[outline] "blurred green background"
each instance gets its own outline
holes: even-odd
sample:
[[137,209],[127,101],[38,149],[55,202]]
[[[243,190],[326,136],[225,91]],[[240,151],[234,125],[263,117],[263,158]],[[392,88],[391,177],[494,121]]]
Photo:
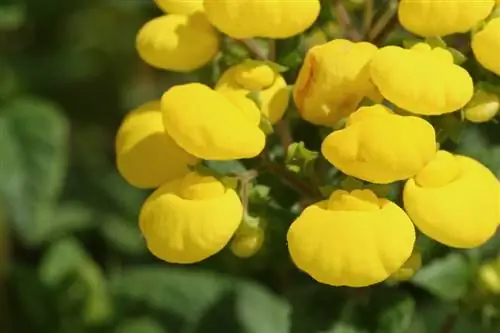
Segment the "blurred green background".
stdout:
[[[139,208],[148,193],[132,188],[116,173],[114,162],[114,136],[124,114],[141,103],[157,98],[172,84],[207,78],[213,68],[182,75],[154,70],[139,59],[134,49],[135,33],[148,19],[161,14],[151,0],[1,0],[0,9],[0,333],[81,333],[92,332],[115,333],[289,333],[451,333],[500,332],[500,271],[481,282],[478,278],[478,267],[498,257],[500,242],[497,237],[481,248],[469,251],[453,251],[424,238],[418,240],[423,253],[424,266],[412,280],[404,283],[390,282],[369,288],[353,289],[322,286],[294,268],[288,257],[285,241],[286,229],[295,216],[292,206],[296,199],[288,188],[271,182],[273,203],[254,201],[253,211],[267,221],[267,241],[262,251],[250,259],[238,259],[228,249],[199,265],[178,267],[161,262],[148,253],[136,223]],[[443,117],[438,125],[457,139],[453,144],[458,151],[480,159],[498,175],[500,171],[500,126],[495,123],[463,126],[455,118]],[[301,122],[293,133],[314,148],[320,141],[311,138],[311,127]],[[280,59],[288,65],[300,63],[301,54],[283,52]],[[295,39],[279,44],[282,50],[296,50]]]

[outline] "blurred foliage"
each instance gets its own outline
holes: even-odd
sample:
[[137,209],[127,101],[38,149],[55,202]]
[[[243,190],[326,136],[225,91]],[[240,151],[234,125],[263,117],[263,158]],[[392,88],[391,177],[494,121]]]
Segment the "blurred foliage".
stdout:
[[[294,193],[271,177],[262,176],[261,186],[252,189],[252,214],[266,221],[266,239],[262,250],[252,258],[240,259],[227,250],[195,267],[177,267],[160,262],[147,252],[137,224],[139,207],[148,193],[134,189],[123,181],[115,169],[113,151],[114,134],[125,112],[143,102],[157,97],[172,84],[194,80],[212,83],[223,69],[247,56],[246,50],[233,46],[211,67],[186,75],[156,71],[141,62],[134,49],[135,32],[147,19],[160,14],[150,0],[5,0],[0,2],[0,199],[0,333],[81,333],[85,332],[128,333],[208,333],[213,332],[278,333],[450,333],[483,333],[500,331],[500,297],[479,286],[477,270],[482,263],[499,257],[500,241],[498,236],[481,248],[468,251],[450,250],[422,236],[418,240],[423,259],[423,268],[409,282],[389,282],[370,288],[355,289],[327,287],[316,283],[293,267],[288,257],[285,239],[287,227],[296,215]],[[479,160],[500,176],[500,128],[498,124],[465,125],[447,116],[435,120],[448,139],[443,143]],[[277,63],[291,69],[284,74],[292,84],[305,52],[304,35],[277,43]],[[317,150],[323,133],[291,115],[294,137],[309,149]],[[329,39],[335,37],[335,28],[325,29],[324,24],[336,19],[325,10],[314,29],[326,30]],[[211,167],[222,173],[246,166],[212,163]],[[499,82],[475,67],[475,76],[498,86]],[[359,1],[350,1],[350,11],[361,11]],[[271,205],[258,203],[270,193],[274,200]]]

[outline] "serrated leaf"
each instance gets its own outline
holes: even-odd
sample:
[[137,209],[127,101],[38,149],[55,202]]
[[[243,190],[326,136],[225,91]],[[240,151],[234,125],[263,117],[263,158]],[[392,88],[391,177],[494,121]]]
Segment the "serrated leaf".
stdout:
[[65,175],[67,152],[67,145],[68,123],[57,107],[43,100],[31,98],[20,98],[0,107],[0,155],[2,159],[0,166],[0,194],[6,203],[6,209],[16,231],[23,240],[31,245],[40,242],[39,233],[45,223],[50,223],[53,206],[58,198]]
[[438,297],[444,300],[451,301],[455,301],[461,299],[467,293],[471,280],[474,275],[472,266],[466,257],[458,253],[452,253],[444,257],[433,261],[421,268],[415,275],[411,281],[415,285],[424,289]]

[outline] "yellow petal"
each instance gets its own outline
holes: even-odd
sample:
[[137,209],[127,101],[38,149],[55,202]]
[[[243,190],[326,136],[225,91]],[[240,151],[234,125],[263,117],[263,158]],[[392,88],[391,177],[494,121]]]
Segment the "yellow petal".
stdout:
[[489,121],[493,119],[497,114],[500,109],[500,98],[496,94],[481,90],[478,90],[474,95],[474,96],[464,109],[463,113],[465,118],[470,121],[476,123],[481,123]]
[[395,46],[388,46],[381,49],[374,55],[370,66],[371,78],[385,99],[403,109],[416,114],[427,115],[438,115],[453,112],[460,109],[467,104],[473,95],[473,82],[468,72],[459,66],[455,65],[449,52],[443,49],[426,50],[415,48],[408,50]]
[[[243,213],[242,205],[235,191],[231,189],[225,189],[219,181],[212,177],[205,177],[195,174],[189,174],[183,179],[179,179],[165,184],[158,189],[145,201],[139,216],[140,228],[146,240],[149,250],[157,257],[165,261],[172,263],[186,264],[199,262],[217,253],[225,247],[239,226]],[[186,186],[192,188],[186,190]]]
[[321,150],[326,159],[334,166],[347,175],[377,184],[387,184],[395,181],[408,179],[413,176],[429,162],[433,159],[437,149],[434,128],[426,121],[418,117],[410,116],[402,116],[392,113],[381,104],[368,107],[362,107],[350,116],[346,128],[335,131],[325,138]]
[[473,36],[471,44],[472,50],[476,59],[483,67],[500,76],[500,63],[498,54],[500,53],[500,16],[499,18],[495,18],[488,22],[484,28]]
[[365,42],[356,43],[342,39],[336,39],[325,44],[313,47],[308,51],[294,87],[294,99],[301,117],[314,124],[332,126],[355,110],[364,97],[370,97],[376,100],[379,98],[375,86],[371,83],[368,63],[377,50],[375,45]]
[[[267,64],[252,62],[239,64],[231,67],[222,74],[216,85],[215,90],[223,94],[233,101],[238,107],[244,110],[253,118],[257,119],[257,124],[260,120],[261,114],[265,116],[273,124],[281,120],[288,106],[290,95],[285,78]],[[251,93],[255,93],[258,98],[260,109],[254,101],[247,96]]]
[[258,37],[271,38],[275,39],[288,38],[301,33],[311,26],[315,21],[319,14],[320,10],[320,0],[303,0],[299,1],[279,0],[270,1],[252,0],[205,0],[204,3],[206,14],[211,23],[219,30],[231,37],[239,39]]
[[[498,182],[493,173],[480,163],[468,157],[456,155],[451,159],[450,153],[440,151],[436,156],[436,159],[426,167],[413,179],[408,180],[403,191],[404,207],[418,228],[426,235],[450,247],[463,248],[473,248],[481,245],[491,238],[496,230],[500,219]],[[458,175],[454,177],[448,177],[447,172],[454,174],[458,167]]]
[[189,15],[194,13],[203,11],[203,0],[154,0],[158,7],[166,13],[172,14]]
[[203,66],[212,60],[219,50],[219,43],[217,34],[201,13],[198,13],[190,16],[171,14],[158,17],[146,23],[140,30],[137,35],[136,42],[136,48],[140,57],[151,66],[162,69],[183,72],[193,71]]
[[166,182],[185,175],[189,172],[188,165],[193,165],[199,160],[180,148],[165,131],[159,101],[155,101],[145,104],[130,112],[124,119],[118,131],[115,144],[117,168],[121,175],[131,184],[139,188],[156,188]]
[[[385,199],[378,199],[378,208],[374,209],[373,204],[374,193],[366,194],[366,190],[351,194],[355,198],[349,198],[349,194],[343,193],[339,196],[334,192],[331,196],[345,202],[346,206],[344,210],[341,203],[335,204],[336,210],[328,210],[328,202],[323,202],[307,207],[302,213],[292,224],[287,235],[288,245],[291,256],[298,268],[304,271],[319,282],[335,286],[365,287],[383,281],[398,270],[405,263],[412,253],[415,240],[415,231],[412,223],[404,211],[395,204]],[[364,204],[360,203],[364,196],[368,202]]]
[[425,37],[445,36],[456,33],[464,33],[470,30],[481,21],[487,18],[493,9],[495,0],[452,0],[440,1],[418,0],[402,0],[399,2],[398,13],[399,21],[404,28],[413,33]]
[[163,119],[165,128],[178,145],[193,155],[206,160],[229,160],[255,157],[262,151],[265,145],[265,135],[246,113],[237,108],[231,101],[222,94],[204,85],[197,83],[190,83],[172,87],[163,95],[162,100]]

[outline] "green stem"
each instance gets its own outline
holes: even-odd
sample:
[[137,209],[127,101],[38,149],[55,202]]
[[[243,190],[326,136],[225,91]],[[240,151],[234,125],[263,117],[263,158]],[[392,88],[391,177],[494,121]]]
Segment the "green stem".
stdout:
[[391,0],[388,5],[386,9],[382,15],[373,26],[369,32],[366,39],[373,44],[378,45],[383,42],[390,33],[398,24],[397,11],[398,0]]
[[336,17],[340,27],[345,37],[354,41],[358,41],[362,40],[362,36],[360,32],[356,28],[353,24],[351,18],[347,9],[346,9],[342,0],[333,0],[332,8]]
[[243,44],[254,57],[258,60],[268,60],[267,56],[266,56],[255,42],[255,40],[251,39],[243,39],[241,40],[237,40],[242,44]]
[[366,36],[367,35],[371,29],[373,19],[374,11],[374,0],[365,0],[365,7],[363,21],[363,32]]

